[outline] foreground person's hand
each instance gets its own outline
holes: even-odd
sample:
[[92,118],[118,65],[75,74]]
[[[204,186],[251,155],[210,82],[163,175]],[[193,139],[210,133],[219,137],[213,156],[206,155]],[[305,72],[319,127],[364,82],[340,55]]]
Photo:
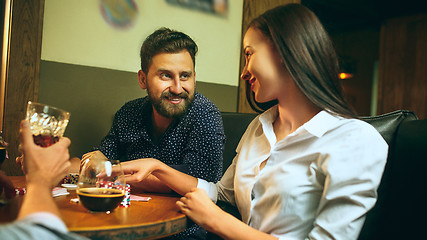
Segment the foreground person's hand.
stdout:
[[70,165],[68,148],[70,144],[70,140],[63,136],[58,142],[49,147],[45,148],[39,146],[34,143],[28,122],[24,120],[21,123],[20,135],[21,143],[21,150],[24,155],[22,162],[26,174],[27,184],[34,183],[43,184],[52,187],[56,185],[66,174],[67,170]]
[[58,217],[60,216],[59,210],[56,205],[52,197],[52,189],[64,176],[70,164],[68,148],[70,141],[68,138],[63,137],[56,143],[48,147],[41,147],[35,144],[32,135],[28,121],[21,121],[20,136],[20,140],[21,144],[20,149],[23,154],[23,166],[26,173],[26,187],[27,191],[24,197],[24,200],[18,215],[18,220],[35,213],[45,212],[50,213]]

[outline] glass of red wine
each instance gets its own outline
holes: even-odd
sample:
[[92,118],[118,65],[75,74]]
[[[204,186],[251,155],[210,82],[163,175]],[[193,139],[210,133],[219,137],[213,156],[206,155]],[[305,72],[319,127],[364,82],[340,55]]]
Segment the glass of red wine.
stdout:
[[79,175],[76,192],[82,205],[91,212],[100,212],[109,213],[119,206],[125,196],[125,179],[119,160],[109,160],[105,157],[102,157],[91,155],[82,159],[83,165]]
[[67,126],[70,117],[70,113],[61,109],[44,104],[29,101],[27,106],[26,119],[29,121],[34,140],[36,144],[42,147],[47,147],[57,142],[63,135]]

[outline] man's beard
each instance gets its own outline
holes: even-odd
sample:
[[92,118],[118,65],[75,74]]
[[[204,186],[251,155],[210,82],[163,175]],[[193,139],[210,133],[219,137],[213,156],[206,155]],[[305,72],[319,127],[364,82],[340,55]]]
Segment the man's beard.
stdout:
[[[194,93],[190,95],[185,91],[177,95],[172,93],[168,91],[163,92],[159,98],[150,92],[149,88],[147,88],[148,96],[152,104],[157,112],[164,117],[169,118],[173,118],[182,116],[186,111],[188,107],[194,99]],[[169,98],[173,98],[178,97],[182,98],[182,102],[178,104],[173,104],[168,101]]]

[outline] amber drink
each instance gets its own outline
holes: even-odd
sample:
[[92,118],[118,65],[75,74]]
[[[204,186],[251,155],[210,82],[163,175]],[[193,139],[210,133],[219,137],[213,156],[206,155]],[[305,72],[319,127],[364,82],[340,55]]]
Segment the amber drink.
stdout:
[[104,212],[111,211],[118,207],[118,206],[124,197],[124,193],[122,190],[116,189],[103,188],[99,188],[93,187],[95,188],[83,188],[76,190],[80,200],[84,207],[91,211],[98,212]]
[[69,121],[70,113],[58,108],[39,103],[29,101],[28,103],[26,115],[26,120],[28,120],[33,136],[34,142],[38,145],[42,147],[47,147],[57,142],[63,135]]
[[119,161],[107,159],[103,154],[89,154],[82,158],[83,165],[81,168],[78,179],[76,192],[79,197],[80,202],[87,210],[94,212],[110,212],[119,206],[125,195],[125,178]]

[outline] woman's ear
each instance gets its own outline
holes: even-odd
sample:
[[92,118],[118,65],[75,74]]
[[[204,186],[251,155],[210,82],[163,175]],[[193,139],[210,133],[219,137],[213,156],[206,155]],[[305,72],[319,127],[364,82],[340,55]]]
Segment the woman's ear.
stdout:
[[147,79],[146,74],[141,70],[139,70],[137,75],[138,77],[138,82],[142,90],[143,88],[143,90],[147,89],[147,82],[146,84]]

